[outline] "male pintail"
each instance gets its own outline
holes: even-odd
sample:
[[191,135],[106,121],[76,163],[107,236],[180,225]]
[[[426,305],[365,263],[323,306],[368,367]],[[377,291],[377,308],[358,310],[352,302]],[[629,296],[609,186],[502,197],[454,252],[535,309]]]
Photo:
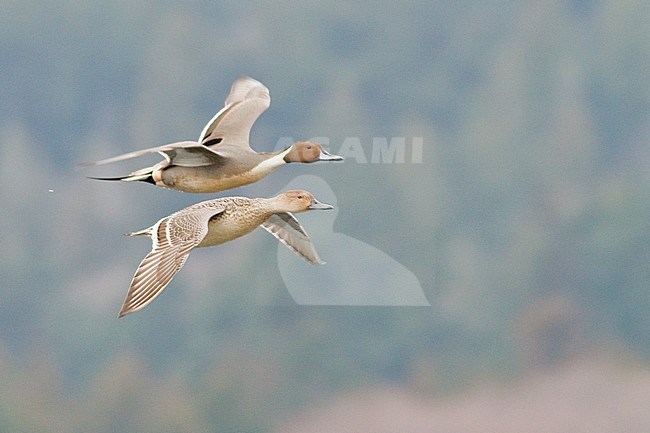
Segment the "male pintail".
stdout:
[[99,180],[141,181],[164,187],[188,192],[203,193],[218,192],[252,183],[262,178],[280,166],[292,162],[312,163],[318,161],[341,161],[342,157],[328,153],[317,143],[306,141],[299,141],[281,151],[270,153],[259,153],[250,148],[249,141],[249,133],[254,122],[270,105],[269,89],[261,83],[249,77],[241,77],[233,83],[229,95],[226,99],[224,108],[217,113],[204,128],[197,142],[185,141],[127,153],[103,160],[80,164],[84,166],[94,166],[133,158],[157,152],[164,156],[164,160],[152,166],[137,170],[126,176],[107,178],[91,177]]

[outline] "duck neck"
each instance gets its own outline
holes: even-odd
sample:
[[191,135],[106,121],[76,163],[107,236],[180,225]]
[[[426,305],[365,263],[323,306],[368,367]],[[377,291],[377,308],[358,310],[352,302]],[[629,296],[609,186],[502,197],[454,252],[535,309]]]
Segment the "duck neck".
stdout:
[[271,215],[276,213],[281,212],[281,211],[278,206],[277,201],[275,197],[270,197],[272,198],[260,198],[259,200],[259,204],[260,208],[264,209],[268,214],[267,217]]
[[286,158],[293,149],[294,145],[292,144],[283,150],[277,152],[273,154],[273,158],[277,158],[281,159],[282,162],[280,164],[284,163],[288,163],[292,162]]
[[286,155],[291,151],[291,147],[288,148],[276,153],[267,154],[265,159],[257,165],[256,170],[265,173],[271,172],[288,161],[285,160]]

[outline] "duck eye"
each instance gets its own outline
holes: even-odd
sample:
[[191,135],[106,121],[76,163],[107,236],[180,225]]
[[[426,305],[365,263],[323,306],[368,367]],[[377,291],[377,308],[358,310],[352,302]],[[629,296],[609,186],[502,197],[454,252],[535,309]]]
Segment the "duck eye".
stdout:
[[297,197],[298,199],[302,199],[303,197],[303,195],[298,195]]

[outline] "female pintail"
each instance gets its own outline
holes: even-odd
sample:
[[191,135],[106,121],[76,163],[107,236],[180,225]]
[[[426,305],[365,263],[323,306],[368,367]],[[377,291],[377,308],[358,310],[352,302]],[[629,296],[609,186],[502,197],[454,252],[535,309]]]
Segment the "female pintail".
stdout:
[[317,201],[309,192],[302,190],[291,190],[270,198],[225,197],[206,201],[190,206],[160,220],[151,227],[129,234],[130,236],[143,235],[152,237],[152,249],[140,263],[133,278],[125,300],[119,313],[119,317],[142,309],[161,293],[184,264],[191,250],[195,248],[218,245],[242,236],[261,226],[301,257],[312,264],[323,264],[320,259],[309,236],[292,214],[309,210],[326,210],[334,207]]

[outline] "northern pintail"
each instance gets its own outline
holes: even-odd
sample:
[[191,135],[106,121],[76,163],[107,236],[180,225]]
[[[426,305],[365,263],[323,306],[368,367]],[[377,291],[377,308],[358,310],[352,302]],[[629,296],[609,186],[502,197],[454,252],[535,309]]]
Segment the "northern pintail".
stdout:
[[226,99],[224,108],[217,113],[204,128],[197,142],[185,141],[127,153],[107,159],[81,164],[83,166],[93,166],[125,160],[153,153],[160,153],[165,159],[157,164],[133,172],[127,176],[108,178],[92,178],[102,180],[143,181],[159,186],[193,193],[209,193],[222,191],[255,182],[285,163],[297,162],[308,163],[319,161],[341,161],[342,157],[328,153],[317,143],[306,141],[296,142],[282,151],[271,153],[259,153],[250,148],[249,141],[249,133],[254,122],[270,105],[270,96],[268,88],[261,83],[249,77],[241,77],[232,84],[230,93]]
[[165,217],[149,228],[128,234],[129,236],[146,235],[152,238],[152,249],[140,263],[131,282],[126,298],[119,313],[119,317],[140,310],[150,303],[167,285],[184,264],[191,250],[195,248],[218,245],[242,236],[261,226],[301,257],[312,264],[323,264],[309,236],[291,212],[332,209],[333,206],[318,202],[310,192],[302,190],[291,190],[270,198],[226,197],[200,202]]

